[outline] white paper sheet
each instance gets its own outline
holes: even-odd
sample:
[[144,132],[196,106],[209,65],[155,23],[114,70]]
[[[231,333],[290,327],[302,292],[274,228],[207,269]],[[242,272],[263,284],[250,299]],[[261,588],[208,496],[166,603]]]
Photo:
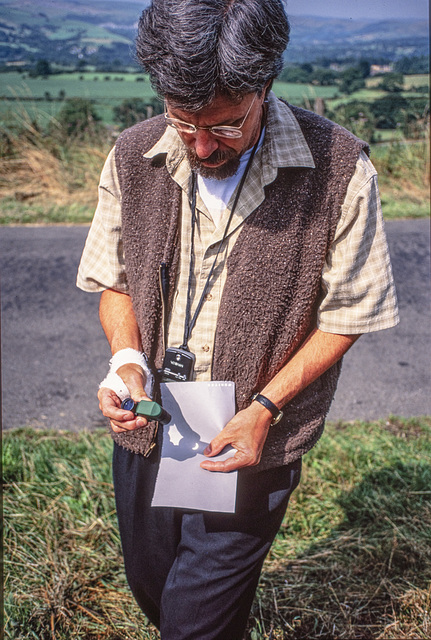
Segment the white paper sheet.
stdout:
[[[161,460],[152,502],[152,506],[166,506],[208,511],[235,512],[237,472],[224,473],[207,471],[201,468],[200,464],[206,457],[202,453],[212,439],[217,435],[235,414],[234,382],[212,382],[185,382],[161,383],[162,406],[173,416],[171,422],[163,427],[163,442],[161,454]],[[212,459],[224,459],[233,455],[235,450],[230,448]]]

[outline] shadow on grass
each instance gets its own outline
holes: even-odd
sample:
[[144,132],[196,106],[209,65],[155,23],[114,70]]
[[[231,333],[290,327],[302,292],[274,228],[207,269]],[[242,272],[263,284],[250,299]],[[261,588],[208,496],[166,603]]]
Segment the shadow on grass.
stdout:
[[[400,462],[369,472],[356,487],[339,495],[337,501],[345,516],[326,538],[312,545],[294,560],[282,558],[265,566],[259,589],[259,596],[254,605],[254,628],[247,637],[253,640],[260,638],[319,639],[353,638],[361,640],[391,638],[399,640],[403,638],[426,638],[431,636],[431,621],[429,613],[431,568],[431,466],[425,462],[407,463]],[[291,536],[288,523],[286,529],[279,535],[278,544],[283,545]]]

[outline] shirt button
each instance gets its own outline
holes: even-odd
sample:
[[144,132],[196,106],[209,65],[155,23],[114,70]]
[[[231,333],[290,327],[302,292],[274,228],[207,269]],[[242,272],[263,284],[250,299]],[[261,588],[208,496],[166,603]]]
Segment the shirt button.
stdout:
[[208,345],[204,345],[202,348],[204,352],[209,352],[210,350],[210,346]]
[[211,301],[213,298],[212,294],[208,293],[209,294],[206,294],[205,298],[207,301]]

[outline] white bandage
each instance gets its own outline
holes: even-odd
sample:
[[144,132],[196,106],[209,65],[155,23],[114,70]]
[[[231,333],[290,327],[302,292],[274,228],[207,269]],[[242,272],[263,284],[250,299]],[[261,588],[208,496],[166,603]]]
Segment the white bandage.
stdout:
[[100,383],[99,388],[107,388],[113,390],[122,402],[126,398],[130,396],[129,390],[122,379],[119,375],[111,371],[109,372],[103,381]]
[[131,394],[122,379],[116,372],[122,365],[132,363],[141,366],[147,378],[145,387],[145,391],[148,396],[152,397],[154,385],[154,377],[149,367],[145,355],[139,351],[131,348],[127,348],[119,351],[113,355],[110,361],[110,370],[104,380],[100,383],[99,388],[108,388],[114,391],[119,398],[123,400]]

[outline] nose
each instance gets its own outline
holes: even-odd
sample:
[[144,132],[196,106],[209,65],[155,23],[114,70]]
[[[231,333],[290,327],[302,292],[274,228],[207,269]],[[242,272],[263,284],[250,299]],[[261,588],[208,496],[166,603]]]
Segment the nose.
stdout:
[[219,148],[219,142],[216,137],[206,130],[198,129],[194,135],[193,146],[196,153],[199,158],[203,160],[207,158],[215,151]]

